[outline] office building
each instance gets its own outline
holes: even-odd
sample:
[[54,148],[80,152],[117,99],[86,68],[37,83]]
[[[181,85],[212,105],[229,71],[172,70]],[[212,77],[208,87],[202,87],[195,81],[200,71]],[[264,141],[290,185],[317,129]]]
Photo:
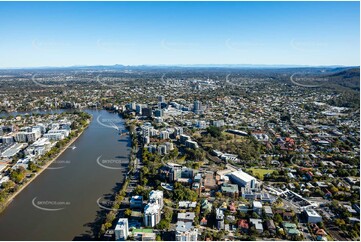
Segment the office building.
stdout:
[[157,149],[156,145],[150,145],[147,147],[148,151],[148,152],[153,153],[157,151]]
[[154,116],[157,117],[163,117],[163,110],[159,109],[158,109],[154,111]]
[[196,101],[198,100],[194,101],[194,103],[193,110],[195,114],[202,114],[202,105],[201,101]]
[[161,210],[163,207],[163,191],[157,190],[152,190],[149,194],[149,202],[152,203],[157,203],[159,206]]
[[10,144],[15,142],[14,140],[14,136],[10,135],[6,136],[4,136],[0,137],[1,141],[1,143],[6,144]]
[[179,136],[183,134],[183,127],[175,127],[174,130],[173,134],[174,138],[178,138],[176,137]]
[[182,134],[180,136],[180,142],[181,144],[185,144],[187,142],[185,141],[191,140],[190,136]]
[[154,227],[160,222],[161,216],[161,210],[159,204],[155,203],[149,203],[145,206],[144,211],[144,226],[147,227]]
[[167,151],[172,151],[174,148],[174,146],[172,142],[166,142],[165,144],[167,148]]
[[15,134],[15,141],[22,143],[29,142],[33,142],[37,140],[37,139],[41,137],[41,133],[40,129],[35,129],[34,131],[28,132],[19,132]]
[[206,127],[206,122],[204,121],[197,121],[196,124],[197,128],[201,129],[205,129]]
[[168,153],[167,150],[167,146],[164,144],[160,145],[158,147],[158,154],[160,155],[164,155]]
[[256,178],[240,170],[230,173],[229,175],[232,182],[242,187],[244,187],[252,189],[256,189]]
[[167,131],[161,131],[160,134],[160,139],[169,139],[169,132]]
[[141,110],[142,116],[151,117],[152,117],[152,109],[151,108],[147,108],[143,107]]
[[57,141],[61,140],[65,138],[64,134],[60,133],[46,133],[48,134],[44,134],[43,137],[47,138],[51,141]]
[[40,123],[39,123],[35,126],[33,127],[35,128],[39,128],[41,132],[41,134],[47,133],[46,132],[46,126],[44,124]]
[[120,218],[118,221],[114,231],[115,235],[115,240],[118,241],[123,241],[127,240],[129,232],[128,223],[128,219],[126,218]]
[[58,133],[65,135],[63,136],[68,137],[70,133],[70,130],[64,129],[54,129],[50,130],[46,133],[49,134],[60,134]]
[[162,102],[161,103],[165,102],[165,97],[163,95],[159,95],[158,98],[158,102]]
[[149,144],[150,142],[150,137],[149,136],[145,136],[143,139],[144,144]]
[[223,127],[224,125],[224,120],[214,120],[213,122],[212,120],[212,125],[216,127]]
[[141,104],[137,104],[136,107],[136,112],[138,115],[142,115],[142,111],[143,105]]
[[188,140],[185,142],[185,146],[188,148],[195,149],[199,148],[198,143],[196,141]]

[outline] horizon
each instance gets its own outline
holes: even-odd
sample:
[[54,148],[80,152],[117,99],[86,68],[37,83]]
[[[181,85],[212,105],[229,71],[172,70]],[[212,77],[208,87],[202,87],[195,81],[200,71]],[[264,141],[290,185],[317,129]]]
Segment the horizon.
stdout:
[[170,65],[166,64],[141,64],[137,65],[117,64],[106,65],[98,64],[93,65],[80,65],[58,66],[36,66],[14,67],[0,67],[0,70],[14,70],[19,69],[17,70],[26,69],[50,69],[55,68],[53,69],[70,68],[81,68],[104,67],[118,67],[116,66],[123,67],[175,67],[186,68],[190,67],[209,68],[232,68],[253,69],[267,68],[274,69],[281,68],[279,69],[286,68],[360,68],[360,65],[340,65],[334,64],[336,65],[299,65],[277,64],[174,64]]
[[0,69],[45,68],[84,66],[110,66],[120,64],[131,66],[154,66],[207,65],[316,66],[360,66],[360,23],[360,2],[183,2],[57,2],[0,2],[0,36],[0,53],[7,57],[0,60]]

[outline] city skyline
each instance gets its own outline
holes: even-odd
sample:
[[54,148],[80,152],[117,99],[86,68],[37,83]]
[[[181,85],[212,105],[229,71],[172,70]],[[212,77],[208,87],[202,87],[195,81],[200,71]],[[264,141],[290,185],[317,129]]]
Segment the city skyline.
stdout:
[[223,64],[313,66],[360,66],[360,47],[359,2],[213,2],[209,3],[195,2],[112,2],[104,3],[94,2],[38,3],[24,2],[2,2],[0,10],[0,36],[0,52],[5,57],[0,62],[0,68],[49,67],[111,65],[119,64],[126,65],[190,65],[203,64],[208,65]]

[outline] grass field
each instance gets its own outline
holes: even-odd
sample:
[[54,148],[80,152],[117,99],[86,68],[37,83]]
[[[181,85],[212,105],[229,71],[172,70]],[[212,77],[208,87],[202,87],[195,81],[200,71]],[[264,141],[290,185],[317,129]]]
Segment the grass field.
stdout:
[[246,138],[245,136],[237,135],[228,133],[224,131],[221,133],[226,136],[231,137],[231,139],[229,140],[224,141],[227,143],[228,143],[236,141],[237,142],[244,142]]
[[268,169],[255,168],[254,168],[247,169],[247,172],[252,173],[254,177],[257,173],[262,181],[264,177],[264,175],[269,173],[270,174],[274,172],[276,170]]

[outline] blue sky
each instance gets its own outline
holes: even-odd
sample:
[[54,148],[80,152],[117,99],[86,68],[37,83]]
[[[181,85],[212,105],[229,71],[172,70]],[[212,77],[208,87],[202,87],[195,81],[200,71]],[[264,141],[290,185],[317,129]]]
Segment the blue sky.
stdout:
[[360,65],[360,2],[354,2],[154,2],[0,2],[0,67],[20,67],[122,64],[126,65],[157,64],[259,64],[314,65]]

